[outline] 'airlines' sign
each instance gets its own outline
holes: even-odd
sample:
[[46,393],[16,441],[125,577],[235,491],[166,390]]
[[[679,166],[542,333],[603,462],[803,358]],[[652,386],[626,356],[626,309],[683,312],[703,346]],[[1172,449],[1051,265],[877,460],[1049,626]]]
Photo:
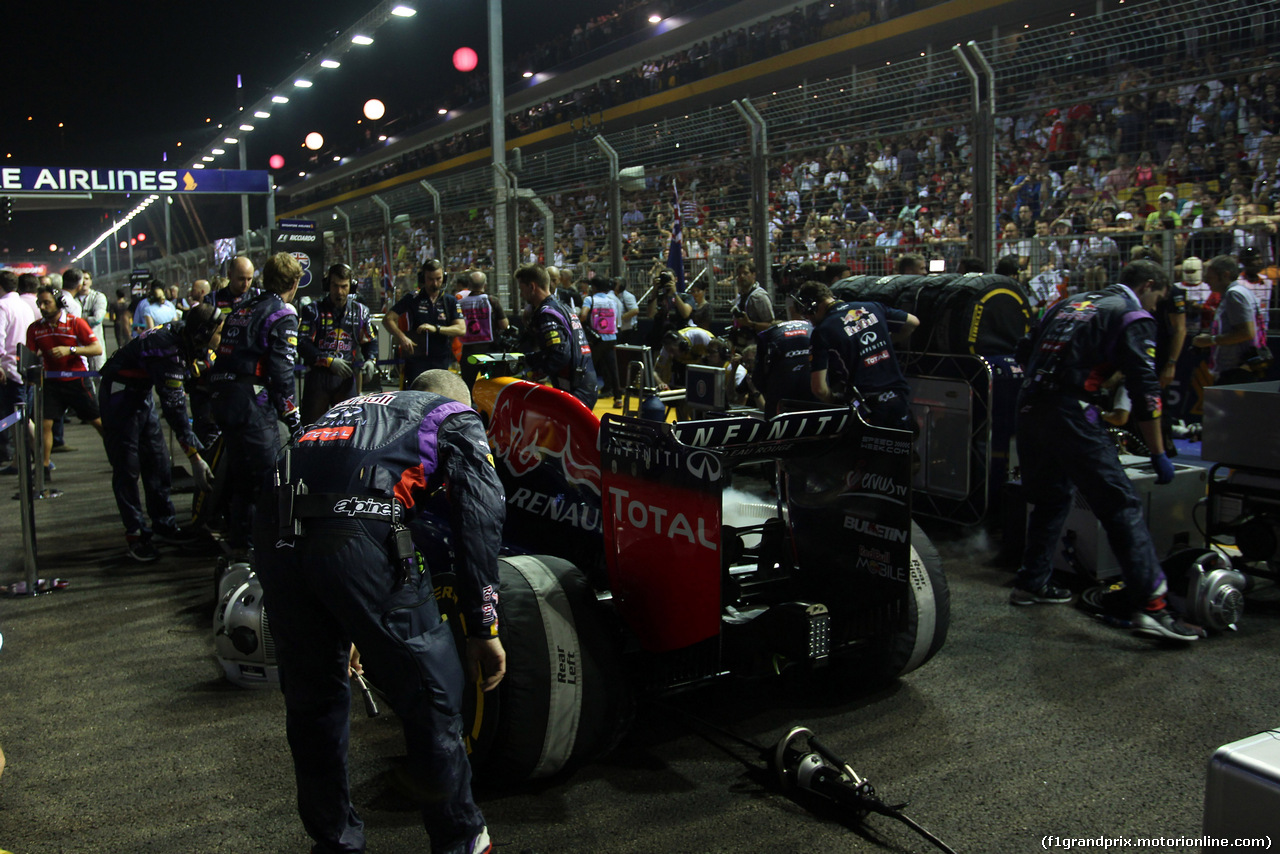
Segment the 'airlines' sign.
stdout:
[[173,169],[98,169],[23,167],[0,167],[0,193],[63,193],[86,192],[127,193],[165,193],[265,194],[271,191],[270,172],[257,170]]

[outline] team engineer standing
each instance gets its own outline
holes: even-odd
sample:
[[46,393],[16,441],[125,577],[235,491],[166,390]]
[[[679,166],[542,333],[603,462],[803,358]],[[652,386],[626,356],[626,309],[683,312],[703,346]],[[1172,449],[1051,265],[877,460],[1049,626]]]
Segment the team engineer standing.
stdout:
[[355,395],[357,387],[355,375],[358,371],[362,383],[372,382],[376,371],[376,334],[369,310],[363,303],[349,298],[352,272],[348,265],[339,262],[329,268],[326,278],[328,293],[323,299],[305,306],[300,313],[298,349],[303,364],[310,367],[305,381],[301,407],[303,424],[312,423],[334,405]]
[[246,556],[250,545],[250,520],[258,496],[281,448],[278,423],[283,421],[294,438],[301,432],[301,415],[296,403],[295,370],[299,318],[291,303],[302,275],[302,267],[292,255],[282,252],[271,257],[263,267],[263,291],[237,303],[226,317],[210,379],[212,413],[223,434],[228,456],[236,463],[228,468],[229,506],[227,512],[227,544],[234,556]]

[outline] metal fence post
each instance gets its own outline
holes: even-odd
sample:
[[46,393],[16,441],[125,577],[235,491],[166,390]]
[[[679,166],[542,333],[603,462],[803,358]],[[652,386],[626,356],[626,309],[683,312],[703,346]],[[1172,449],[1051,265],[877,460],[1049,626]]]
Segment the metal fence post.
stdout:
[[769,240],[768,193],[768,179],[766,159],[767,145],[767,125],[760,114],[747,98],[731,102],[751,130],[751,216],[752,254],[756,269],[757,281],[774,297]]
[[[593,137],[596,144],[608,159],[609,169],[609,210],[610,214],[609,231],[611,276],[623,276],[623,264],[620,183],[620,160],[617,152],[601,134]],[[552,256],[553,244],[549,235],[548,240],[548,260]]]
[[434,220],[434,257],[443,261],[444,244],[443,239],[443,212],[441,202],[441,195],[437,189],[426,180],[420,180],[419,185],[432,197],[435,215]]
[[14,429],[15,460],[18,470],[18,478],[25,577],[27,581],[27,595],[36,595],[38,591],[38,572],[34,518],[34,506],[30,460],[31,449],[28,442],[28,427],[27,408],[25,403],[19,403],[15,410],[20,416],[18,422],[9,429]]
[[347,255],[346,263],[350,268],[354,269],[354,250],[352,244],[352,235],[349,215],[338,205],[334,205],[332,209],[336,214],[342,218],[345,228]]
[[[376,193],[369,198],[379,207],[383,214],[384,225],[385,257],[388,267],[390,265],[393,254],[392,243],[392,219],[390,206]],[[388,269],[383,273],[387,278],[392,280],[392,286],[394,289],[394,278],[392,270]],[[394,290],[390,298],[394,299]]]

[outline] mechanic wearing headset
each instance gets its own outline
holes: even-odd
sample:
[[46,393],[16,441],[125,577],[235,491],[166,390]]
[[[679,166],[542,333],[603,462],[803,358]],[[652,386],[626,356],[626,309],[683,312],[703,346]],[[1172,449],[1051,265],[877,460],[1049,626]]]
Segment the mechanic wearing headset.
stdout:
[[355,371],[359,370],[363,382],[371,382],[376,371],[376,334],[368,308],[362,302],[349,298],[352,268],[339,262],[329,268],[326,278],[328,293],[323,299],[305,306],[299,313],[298,351],[303,364],[310,367],[305,380],[301,406],[303,424],[311,424],[332,406],[355,395]]
[[[470,765],[463,742],[461,704],[466,679],[449,622],[441,621],[430,572],[455,571],[470,677],[486,691],[494,689],[505,674],[506,658],[497,627],[498,558],[506,503],[479,416],[470,407],[466,384],[448,370],[430,370],[415,379],[410,390],[363,396],[327,411],[285,454],[277,473],[278,495],[258,518],[255,540],[260,543],[256,565],[275,642],[286,708],[286,729],[294,762],[299,814],[319,853],[365,851],[363,824],[351,805],[347,761],[351,674],[365,671],[403,721],[410,768],[425,795],[421,814],[435,854],[481,854],[491,850],[483,816],[472,798]],[[447,499],[452,532],[453,567],[425,567],[405,524],[437,492]]]
[[296,383],[294,373],[298,329],[297,314],[291,303],[303,272],[300,263],[289,253],[280,252],[268,259],[263,270],[264,291],[238,304],[225,319],[210,380],[212,413],[222,432],[229,461],[227,528],[227,542],[234,556],[246,556],[249,546],[250,520],[265,477],[274,464],[281,445],[277,421],[283,421],[293,436],[300,434],[301,418],[296,403]]
[[1156,322],[1150,313],[1168,291],[1169,280],[1161,265],[1141,259],[1129,264],[1120,272],[1120,284],[1070,297],[1052,306],[1019,347],[1018,355],[1027,372],[1018,399],[1017,442],[1025,497],[1032,508],[1027,529],[1026,548],[1010,600],[1015,605],[1070,602],[1071,592],[1051,585],[1051,558],[1078,489],[1098,518],[1118,559],[1134,609],[1133,628],[1138,634],[1178,641],[1195,641],[1200,633],[1184,623],[1166,604],[1167,583],[1142,513],[1142,504],[1124,470],[1096,407],[1081,405],[1104,403],[1103,386],[1116,370],[1121,371],[1144,440],[1151,452],[1158,485],[1172,482],[1175,471],[1164,451],[1160,427],[1161,393],[1154,365]]
[[552,296],[549,276],[545,268],[537,264],[527,264],[517,269],[515,275],[522,299],[532,307],[524,344],[531,379],[545,378],[555,387],[576,397],[589,409],[593,408],[598,397],[597,378],[592,362],[591,349],[577,314]]
[[125,530],[128,553],[135,559],[146,563],[158,559],[144,516],[137,483],[141,475],[147,510],[155,531],[161,538],[177,536],[176,513],[171,500],[170,461],[153,402],[153,387],[159,396],[161,409],[178,442],[189,459],[197,486],[206,491],[212,487],[212,471],[199,452],[202,448],[187,415],[187,396],[183,387],[194,363],[218,346],[223,317],[215,307],[201,303],[188,311],[184,318],[147,330],[115,352],[102,368],[99,398],[105,450],[112,469],[112,488]]
[[404,379],[406,387],[420,372],[430,369],[448,369],[454,360],[451,339],[465,335],[467,328],[456,297],[443,293],[444,270],[440,260],[432,259],[423,263],[418,274],[419,290],[400,299],[383,317],[383,325],[399,344],[404,362]]
[[804,316],[810,319],[814,326],[810,341],[810,388],[816,399],[829,403],[846,403],[860,396],[867,423],[877,426],[909,430],[914,426],[909,407],[910,389],[895,357],[894,344],[904,344],[919,323],[918,318],[910,313],[869,301],[837,302],[827,285],[814,281],[802,284],[793,298]]

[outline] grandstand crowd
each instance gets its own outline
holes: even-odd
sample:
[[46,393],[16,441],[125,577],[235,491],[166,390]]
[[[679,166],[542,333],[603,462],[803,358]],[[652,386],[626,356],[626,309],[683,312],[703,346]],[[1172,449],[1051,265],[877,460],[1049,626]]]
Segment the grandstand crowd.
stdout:
[[[1016,258],[1016,276],[1030,287],[1069,289],[1111,281],[1138,246],[1153,248],[1175,273],[1183,258],[1246,252],[1267,267],[1275,263],[1280,181],[1280,67],[1265,47],[1278,24],[1268,16],[1246,29],[1215,35],[1212,21],[1163,20],[1147,9],[1141,13],[1147,37],[1112,49],[1097,63],[1073,62],[1069,51],[1059,66],[1028,73],[1000,93],[996,128],[997,258]],[[982,249],[974,244],[971,116],[967,94],[921,101],[921,106],[871,139],[861,127],[845,133],[780,134],[768,160],[768,230],[771,256],[777,266],[806,260],[868,274],[892,273],[903,254],[919,254],[953,272]],[[633,284],[641,284],[654,260],[667,258],[673,222],[673,192],[680,192],[685,260],[692,273],[709,266],[714,281],[723,281],[754,248],[750,217],[751,175],[748,160],[740,154],[647,167],[643,187],[622,192],[622,253]],[[753,26],[729,31],[568,98],[569,110],[598,110],[839,33],[861,21],[875,22],[904,9],[849,1],[811,4]],[[412,272],[427,258],[439,257],[450,271],[493,268],[492,209],[481,206],[442,214],[445,246],[435,247],[429,218],[413,217],[390,230],[368,229],[338,235],[331,254],[352,261],[373,306],[412,288]],[[608,187],[561,185],[544,197],[556,224],[550,254],[540,218],[525,216],[519,235],[518,262],[540,262],[574,270],[584,278],[607,273],[610,263]],[[531,63],[572,61],[584,51],[607,49],[614,33],[638,26],[634,5],[623,4],[608,23],[598,20],[575,36],[533,49]],[[517,134],[573,118],[564,105],[547,103],[512,119]],[[440,139],[423,156],[436,163],[469,149],[454,139]],[[1031,34],[1011,49],[1034,51]],[[381,177],[427,162],[402,163]]]

